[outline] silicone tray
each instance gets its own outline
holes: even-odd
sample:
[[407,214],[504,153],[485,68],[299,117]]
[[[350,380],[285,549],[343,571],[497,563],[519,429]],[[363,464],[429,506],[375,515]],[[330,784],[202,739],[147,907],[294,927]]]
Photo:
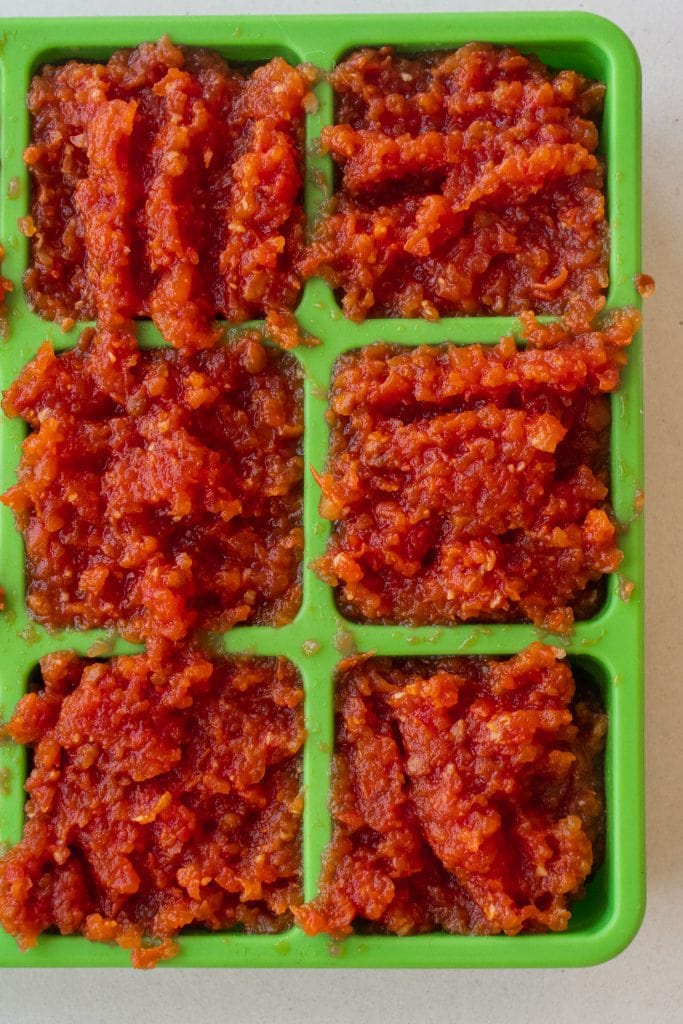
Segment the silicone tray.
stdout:
[[[113,50],[169,33],[174,42],[215,48],[233,62],[255,62],[280,54],[292,62],[308,61],[327,69],[356,46],[392,44],[407,52],[456,47],[473,40],[512,45],[535,54],[552,68],[572,68],[605,82],[607,89],[601,144],[607,161],[611,249],[609,307],[640,303],[632,278],[640,269],[640,74],[637,56],[628,38],[611,22],[586,13],[506,13],[385,16],[117,18],[4,21],[1,31],[0,237],[6,248],[4,271],[16,284],[10,299],[11,339],[0,346],[0,385],[5,388],[46,337],[61,351],[73,345],[83,325],[66,334],[29,312],[19,283],[28,262],[28,242],[17,230],[17,218],[29,212],[29,179],[21,155],[30,135],[25,100],[31,74],[46,61],[107,58]],[[635,338],[621,391],[612,398],[612,499],[617,518],[629,527],[620,539],[625,555],[620,574],[636,584],[629,602],[621,600],[618,577],[609,578],[605,603],[595,618],[578,624],[569,640],[554,638],[599,683],[610,719],[606,756],[607,854],[564,934],[462,938],[439,933],[412,937],[358,935],[338,944],[321,935],[312,940],[296,929],[277,936],[201,933],[183,934],[180,954],[169,966],[480,967],[581,966],[603,961],[619,952],[636,933],[644,908],[642,652],[642,520],[635,511],[642,474],[640,338]],[[387,655],[512,654],[540,636],[532,625],[416,628],[353,625],[336,612],[332,592],[307,567],[324,549],[330,526],[317,516],[318,489],[309,473],[305,474],[303,604],[295,621],[280,629],[252,626],[237,628],[224,636],[225,651],[288,656],[300,670],[305,684],[307,737],[303,758],[304,785],[303,858],[306,899],[315,895],[321,853],[329,839],[328,781],[333,735],[333,682],[336,664],[349,648]],[[334,361],[341,352],[381,339],[411,345],[448,341],[493,343],[516,328],[514,319],[486,317],[417,321],[369,320],[360,326],[345,320],[328,286],[314,279],[306,284],[297,314],[302,325],[324,341],[320,348],[295,350],[305,373],[305,464],[322,470],[327,450],[326,397]],[[7,592],[8,614],[0,616],[0,713],[5,719],[24,690],[40,656],[69,647],[85,653],[102,632],[49,634],[26,618],[23,546],[9,510],[0,509],[0,579]],[[35,966],[125,966],[129,954],[79,937],[43,936],[37,948],[23,955],[6,934],[0,934],[0,964]],[[333,117],[332,89],[325,83],[317,87],[319,110],[307,118],[306,208],[312,218],[332,183],[331,160],[314,156],[317,134]],[[0,839],[12,843],[21,835],[26,752],[6,745],[1,751]],[[0,421],[0,487],[13,483],[24,429],[20,421]],[[153,345],[161,340],[150,322],[139,324],[142,342]],[[8,198],[8,181],[15,176],[22,186],[19,198]],[[307,655],[302,645],[313,639],[319,648]],[[136,649],[118,640],[113,653]]]

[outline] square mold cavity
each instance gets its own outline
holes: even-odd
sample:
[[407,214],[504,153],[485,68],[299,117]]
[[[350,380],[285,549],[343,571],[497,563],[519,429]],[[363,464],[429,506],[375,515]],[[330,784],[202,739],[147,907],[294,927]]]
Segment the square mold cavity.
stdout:
[[[183,959],[184,966],[226,966],[221,951],[233,942],[239,947],[238,957],[279,967],[289,950],[291,942],[301,936],[301,932],[292,926],[280,932],[257,934],[246,933],[240,925],[224,932],[214,933],[191,926],[180,933],[181,953],[178,959]],[[84,963],[90,966],[130,966],[129,951],[88,941],[79,935],[60,936],[54,928],[40,936],[38,946],[27,956],[20,954],[7,959],[4,954],[11,949],[9,936],[0,930],[0,963],[15,966],[77,966]],[[32,748],[3,742],[0,749],[0,855],[20,839],[25,820],[25,796],[23,785],[33,766]],[[39,692],[43,685],[40,664],[29,660],[26,664],[19,696],[28,692]],[[305,740],[298,757],[303,790]],[[301,848],[307,813],[305,794],[299,842]],[[107,657],[85,655],[84,662],[95,663],[111,660]],[[4,722],[9,716],[3,702],[1,718]],[[119,653],[137,653],[129,644],[129,649]],[[288,659],[300,676],[294,659]],[[3,685],[2,696],[7,692]],[[191,714],[191,708],[184,713]]]
[[[9,239],[8,268],[12,265],[15,253],[23,269],[13,280],[22,280],[24,271],[30,266],[30,241],[18,232],[12,214],[17,219],[31,214],[31,175],[20,156],[31,141],[31,119],[26,110],[26,99],[33,76],[39,74],[46,65],[61,65],[73,60],[89,63],[106,63],[116,50],[136,47],[140,42],[154,41],[166,33],[160,27],[158,33],[131,40],[131,31],[121,30],[121,23],[136,19],[105,19],[118,30],[105,32],[106,46],[94,40],[101,35],[96,26],[89,32],[88,18],[78,20],[85,29],[77,36],[88,41],[72,45],[67,26],[70,19],[55,19],[50,26],[56,41],[32,52],[28,47],[22,50],[22,59],[13,70],[8,90],[21,114],[6,114],[6,136],[3,140],[3,152],[12,156],[13,177],[18,184],[16,197],[9,202],[6,221],[2,221],[4,237]],[[173,36],[173,41],[188,46],[204,48],[218,53],[238,70],[251,71],[277,56],[294,66],[306,59],[290,42],[279,37],[278,30],[244,33],[238,24],[223,26],[223,31],[212,34],[195,25],[194,30],[189,29]],[[30,309],[22,290],[10,303],[12,329],[33,327],[35,333],[48,336],[57,350],[73,347],[84,327],[93,326],[93,321],[79,320],[69,330],[63,331],[58,323],[47,321]],[[138,334],[141,344],[147,347],[164,345],[163,338],[148,316],[136,317]],[[311,178],[304,160],[303,205],[307,206],[308,184]],[[250,320],[238,325],[243,328],[261,326],[262,320]],[[193,22],[216,20],[193,18]],[[302,157],[308,143],[304,139]],[[43,33],[41,43],[47,39]]]
[[[359,951],[386,948],[391,955],[399,958],[400,966],[409,966],[409,961],[403,957],[404,945],[411,944],[415,954],[424,953],[424,962],[418,957],[410,966],[448,966],[448,962],[428,963],[430,942],[434,942],[439,950],[451,943],[453,951],[453,966],[512,966],[521,964],[514,956],[517,941],[532,956],[529,966],[544,964],[545,960],[533,958],[539,948],[558,955],[548,961],[547,966],[586,965],[606,959],[601,951],[608,950],[609,957],[619,952],[637,930],[644,908],[642,904],[629,907],[620,906],[615,897],[624,863],[638,876],[638,859],[642,852],[634,839],[628,807],[630,798],[624,798],[624,792],[632,792],[635,799],[640,799],[639,763],[624,767],[625,754],[619,729],[614,731],[612,723],[628,717],[614,685],[619,686],[607,661],[595,655],[569,655],[568,661],[577,684],[577,691],[593,695],[609,718],[603,762],[605,814],[605,853],[602,862],[587,881],[584,895],[572,904],[572,914],[567,931],[553,935],[481,936],[458,936],[437,932],[411,937],[365,933],[347,939],[344,943]],[[435,656],[431,644],[428,651],[412,652],[411,656],[428,660]],[[479,652],[483,656],[492,656],[491,646]]]
[[[610,407],[609,470],[609,500],[612,504],[617,522],[618,544],[623,549],[630,527],[641,514],[638,507],[642,494],[637,482],[640,478],[636,466],[641,456],[639,449],[622,441],[625,424],[621,421],[625,412],[621,389],[606,396]],[[337,592],[333,588],[333,607],[341,623],[340,629],[355,640],[355,629],[370,630],[380,643],[384,631],[391,630],[394,644],[401,636],[413,645],[421,642],[438,643],[445,637],[443,652],[452,651],[453,642],[460,643],[463,637],[489,636],[492,629],[497,633],[502,629],[522,630],[518,636],[529,636],[528,642],[538,637],[539,628],[525,623],[509,626],[488,624],[475,619],[451,625],[437,624],[419,626],[403,625],[397,622],[380,625],[347,616],[340,607]],[[622,565],[617,573],[607,574],[596,583],[595,610],[592,615],[577,619],[574,627],[580,634],[585,623],[590,623],[602,631],[602,620],[611,610],[630,598],[624,590],[624,584],[632,578],[624,574]],[[401,345],[393,346],[393,353],[428,343],[420,338],[402,340]],[[340,349],[340,356],[355,352],[365,347],[356,340]],[[339,361],[337,356],[329,372],[329,382],[326,395],[328,402]],[[323,519],[319,525],[327,540],[334,530],[334,524]],[[549,642],[565,643],[561,637],[548,633]],[[326,465],[326,452],[318,469]],[[385,342],[386,338],[378,335],[375,340]],[[475,336],[471,343],[478,343]],[[494,345],[499,339],[489,342]],[[345,643],[343,634],[340,642]],[[372,650],[375,645],[369,641]]]

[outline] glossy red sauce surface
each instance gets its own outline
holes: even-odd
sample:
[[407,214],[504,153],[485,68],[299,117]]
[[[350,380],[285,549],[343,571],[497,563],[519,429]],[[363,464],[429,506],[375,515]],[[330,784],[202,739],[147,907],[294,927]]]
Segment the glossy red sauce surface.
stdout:
[[82,933],[91,940],[112,941],[131,951],[133,965],[146,968],[177,953],[173,935],[191,925],[223,930],[238,925],[252,932],[280,931],[291,923],[290,907],[300,900],[300,830],[301,804],[299,755],[303,740],[302,690],[297,672],[285,659],[239,659],[212,661],[190,648],[160,663],[145,655],[117,658],[108,663],[88,663],[69,653],[52,654],[41,661],[43,689],[23,696],[6,728],[9,737],[33,747],[33,767],[26,784],[28,799],[23,838],[0,862],[0,923],[27,949],[45,929],[56,928],[63,934]]
[[302,453],[301,375],[292,357],[265,347],[255,332],[244,332],[231,343],[187,357],[168,349],[140,351],[132,333],[103,329],[85,334],[74,350],[59,356],[46,343],[5,394],[2,407],[8,416],[21,416],[31,428],[23,447],[17,482],[1,499],[12,509],[25,541],[28,569],[27,605],[33,616],[50,627],[111,627],[133,640],[156,638],[181,642],[193,628],[225,629],[244,621],[279,624],[291,620],[300,604]]
[[575,617],[591,615],[599,600],[598,582],[622,560],[608,501],[609,392],[615,390],[639,317],[635,310],[616,311],[601,328],[575,336],[558,324],[545,327],[525,316],[526,350],[519,349],[510,337],[495,347],[444,345],[409,349],[380,344],[345,354],[338,360],[331,389],[331,444],[326,472],[316,476],[323,492],[319,512],[335,526],[325,554],[315,565],[320,576],[337,589],[338,606],[353,620],[417,624],[525,620],[559,632],[570,628]]
[[49,319],[96,319],[107,324],[138,315],[150,315],[166,340],[178,348],[209,348],[219,335],[211,319],[219,314],[234,322],[272,314],[274,333],[287,337],[282,320],[291,328],[289,313],[299,298],[300,278],[294,268],[303,244],[303,211],[301,205],[304,102],[314,75],[308,68],[294,68],[278,57],[248,73],[231,67],[214,51],[174,46],[166,37],[158,42],[116,52],[106,64],[71,61],[58,67],[46,66],[32,81],[27,104],[32,117],[32,139],[25,156],[33,182],[31,264],[24,282],[32,308]]
[[331,75],[337,102],[335,125],[322,129],[322,151],[332,153],[340,175],[331,211],[324,217],[303,265],[305,274],[322,274],[340,293],[345,314],[357,321],[372,316],[436,318],[440,315],[515,314],[527,308],[540,313],[571,313],[577,322],[587,323],[603,305],[608,279],[603,167],[596,153],[604,87],[570,70],[554,72],[516,50],[472,43],[458,50],[411,59],[395,54],[390,47],[357,50],[337,65]]
[[435,930],[464,934],[516,934],[521,931],[559,931],[567,928],[571,903],[600,857],[603,811],[601,758],[607,721],[594,698],[574,700],[575,686],[571,671],[553,648],[535,644],[510,660],[459,658],[409,660],[371,659],[351,668],[338,682],[337,737],[332,800],[334,835],[325,855],[319,895],[314,901],[295,910],[296,921],[311,935],[323,930],[339,937],[366,926],[403,935]]

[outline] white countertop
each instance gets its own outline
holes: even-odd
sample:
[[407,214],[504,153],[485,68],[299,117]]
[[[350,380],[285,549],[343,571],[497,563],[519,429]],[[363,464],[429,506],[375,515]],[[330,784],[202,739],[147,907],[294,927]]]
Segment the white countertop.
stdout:
[[633,38],[644,68],[644,270],[655,277],[658,291],[645,309],[647,571],[647,715],[648,910],[641,930],[629,949],[611,963],[584,970],[498,971],[218,971],[158,970],[154,972],[6,970],[0,976],[0,1024],[112,1024],[121,1020],[157,1024],[168,1019],[206,1024],[233,1019],[241,1024],[297,1024],[311,1018],[329,1024],[337,1022],[431,1024],[517,1024],[675,1024],[683,1019],[683,631],[677,601],[683,602],[683,546],[674,531],[683,519],[681,396],[683,392],[683,69],[683,4],[677,0],[558,0],[533,3],[476,0],[377,2],[370,0],[285,0],[228,2],[221,0],[39,0],[0,0],[0,16],[86,15],[90,14],[311,13],[438,10],[565,9],[575,7],[600,13],[617,22]]

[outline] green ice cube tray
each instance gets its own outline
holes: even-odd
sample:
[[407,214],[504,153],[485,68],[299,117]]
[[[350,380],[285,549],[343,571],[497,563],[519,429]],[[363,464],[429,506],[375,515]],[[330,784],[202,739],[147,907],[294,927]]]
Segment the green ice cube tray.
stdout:
[[[215,48],[232,62],[260,62],[279,54],[294,64],[305,60],[328,70],[355,46],[390,44],[410,53],[456,47],[473,40],[513,46],[536,55],[551,68],[572,68],[607,84],[601,143],[607,166],[607,192],[611,239],[609,308],[640,302],[633,280],[640,267],[640,70],[637,56],[628,38],[613,24],[589,13],[538,13],[220,17],[17,19],[0,21],[0,237],[6,249],[3,271],[16,284],[10,305],[10,339],[0,344],[0,387],[6,388],[47,337],[59,351],[73,347],[83,324],[66,333],[29,311],[20,283],[29,258],[27,239],[18,232],[17,219],[29,213],[30,185],[21,156],[30,134],[26,97],[31,75],[45,63],[69,59],[104,60],[115,50],[168,34],[177,43]],[[636,585],[626,602],[617,575],[609,578],[605,603],[592,619],[577,624],[570,638],[551,638],[597,681],[610,717],[606,759],[607,847],[605,863],[588,884],[586,897],[575,905],[568,932],[558,934],[481,937],[434,934],[407,937],[359,935],[338,943],[293,929],[277,936],[201,932],[183,933],[179,957],[162,966],[477,967],[562,967],[594,964],[617,954],[636,933],[644,908],[642,561],[643,527],[636,510],[642,478],[641,340],[635,338],[621,389],[612,399],[612,500],[616,516],[627,528],[620,539],[625,555],[620,574]],[[457,625],[441,628],[351,624],[337,613],[332,592],[308,567],[324,550],[331,526],[318,516],[318,487],[305,472],[303,603],[295,621],[281,628],[243,626],[223,635],[226,652],[287,656],[304,678],[307,737],[304,752],[303,874],[306,899],[315,896],[322,852],[330,836],[329,771],[333,737],[333,683],[336,665],[348,648],[386,655],[511,655],[540,636],[532,625]],[[327,449],[326,398],[334,362],[340,353],[380,340],[409,344],[494,342],[517,327],[514,318],[486,317],[445,318],[438,322],[373,319],[357,325],[345,319],[331,291],[320,279],[307,282],[297,312],[301,325],[324,341],[320,348],[295,350],[305,375],[304,465],[323,469]],[[0,508],[0,581],[6,590],[8,611],[0,617],[0,716],[6,721],[42,655],[68,647],[83,654],[104,634],[98,631],[49,633],[32,622],[25,611],[24,547],[8,509]],[[44,935],[35,949],[21,954],[10,937],[0,932],[0,964],[16,966],[126,966],[128,953],[75,936]],[[315,155],[318,132],[334,118],[331,87],[323,82],[316,88],[320,108],[307,117],[305,202],[313,219],[333,181],[331,159]],[[26,750],[5,743],[0,749],[0,840],[13,844],[22,834]],[[0,488],[13,484],[25,427],[2,417],[0,421]],[[150,321],[139,324],[142,344],[162,343]],[[7,183],[16,177],[20,195],[10,198]],[[137,649],[116,640],[114,654]]]

